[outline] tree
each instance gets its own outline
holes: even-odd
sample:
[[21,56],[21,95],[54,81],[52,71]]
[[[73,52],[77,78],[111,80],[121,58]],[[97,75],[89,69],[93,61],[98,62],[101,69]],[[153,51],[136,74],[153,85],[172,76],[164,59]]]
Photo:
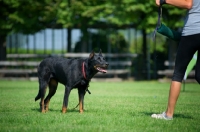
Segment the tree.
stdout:
[[[149,57],[149,51],[150,53],[147,43],[151,43],[147,41],[147,35],[151,33],[155,28],[157,21],[157,14],[158,7],[156,7],[155,2],[156,1],[149,1],[141,0],[143,1],[133,0],[110,0],[108,1],[101,1],[101,3],[88,1],[84,3],[79,1],[81,4],[81,11],[75,15],[72,15],[78,17],[82,23],[80,23],[77,21],[80,24],[78,25],[87,27],[88,25],[95,26],[95,24],[100,23],[99,26],[103,27],[108,26],[107,28],[111,27],[112,28],[119,28],[132,27],[137,28],[137,29],[142,31],[143,40],[142,43],[143,58],[144,62],[143,64],[144,66],[144,71],[148,73],[148,77],[150,73],[149,65],[150,61],[148,55]],[[163,8],[164,14],[163,12],[164,23],[166,23],[173,28],[180,28],[184,22],[180,20],[182,20],[184,12],[183,11],[171,6],[166,6]]]
[[1,16],[0,23],[0,60],[5,60],[6,58],[6,38],[9,33],[18,32],[20,32],[26,34],[34,33],[47,27],[52,27],[56,25],[56,21],[55,19],[56,13],[57,3],[52,0],[4,0],[0,0],[0,18]]
[[[147,40],[147,34],[151,33],[154,29],[157,21],[157,8],[154,1],[140,0],[108,0],[110,1],[102,0],[101,1],[95,0],[11,0],[13,1],[5,0],[0,0],[0,17],[1,15],[0,24],[0,60],[6,59],[5,41],[8,34],[13,32],[30,33],[34,33],[47,27],[54,28],[69,28],[67,29],[77,28],[81,29],[83,36],[82,46],[87,48],[88,34],[88,28],[99,28],[101,29],[112,28],[116,29],[132,27],[136,28],[142,31],[143,37],[143,52],[144,60],[146,60]],[[185,12],[171,6],[164,6],[163,11],[163,18],[165,23],[172,28],[180,28],[183,24],[181,20]],[[67,40],[70,41],[70,36]],[[68,33],[70,34],[70,29]]]

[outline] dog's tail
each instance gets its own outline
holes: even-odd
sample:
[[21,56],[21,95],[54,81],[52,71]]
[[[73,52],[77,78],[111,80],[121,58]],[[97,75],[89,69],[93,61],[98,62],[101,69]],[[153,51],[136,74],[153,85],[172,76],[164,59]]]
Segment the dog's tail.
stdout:
[[35,97],[35,101],[37,101],[39,99],[44,97],[45,95],[46,89],[48,84],[46,83],[48,82],[43,82],[39,80],[40,83],[39,86],[40,84],[39,89],[37,96]]
[[35,102],[36,101],[41,98],[41,90],[39,90],[38,94],[35,98]]
[[46,89],[48,85],[48,81],[43,81],[39,80],[39,90],[37,96],[35,97],[35,101],[36,101],[41,98],[44,98],[46,91]]
[[38,79],[39,83],[39,89],[38,94],[35,98],[35,102],[36,101],[39,99],[44,97],[45,95],[46,89],[48,85],[48,83],[50,79],[51,73],[49,69],[48,68],[44,68],[43,64],[44,65],[43,63],[42,65],[42,61],[38,67],[38,77],[39,81]]

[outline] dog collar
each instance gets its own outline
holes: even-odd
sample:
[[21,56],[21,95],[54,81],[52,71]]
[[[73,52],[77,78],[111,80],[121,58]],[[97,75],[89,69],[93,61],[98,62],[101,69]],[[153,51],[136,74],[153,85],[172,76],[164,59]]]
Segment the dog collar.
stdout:
[[83,62],[82,65],[82,73],[85,79],[88,80],[86,77],[85,69],[84,64],[85,66],[85,62]]

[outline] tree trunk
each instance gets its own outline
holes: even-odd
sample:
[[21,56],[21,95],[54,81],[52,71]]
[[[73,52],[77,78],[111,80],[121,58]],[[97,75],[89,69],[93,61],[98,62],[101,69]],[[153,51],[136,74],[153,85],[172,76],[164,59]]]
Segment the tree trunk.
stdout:
[[[67,51],[68,53],[72,52],[71,47],[71,33],[72,29],[69,27],[68,26],[67,32],[68,36],[67,37]],[[71,0],[69,0],[67,1],[68,5],[68,8],[71,8]]]
[[88,34],[87,27],[83,27],[81,28],[82,36],[82,41],[80,47],[81,45],[81,52],[89,52],[87,51],[88,49]]
[[72,52],[71,49],[71,33],[72,29],[70,28],[68,28],[67,31],[68,36],[67,37],[67,45],[68,43],[67,48],[67,52],[70,52],[68,53]]
[[0,61],[2,61],[6,60],[6,35],[0,35]]
[[149,76],[145,73],[148,73],[147,68],[147,37],[146,30],[144,29],[142,29],[142,34],[143,38],[142,36],[143,40],[142,48],[143,54],[143,59],[144,69],[144,73],[148,76],[145,76],[146,80],[148,77]]

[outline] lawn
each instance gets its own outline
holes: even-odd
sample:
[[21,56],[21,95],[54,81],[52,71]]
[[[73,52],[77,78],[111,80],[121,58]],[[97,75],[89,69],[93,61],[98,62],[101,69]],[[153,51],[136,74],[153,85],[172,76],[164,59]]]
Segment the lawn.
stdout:
[[132,81],[128,82],[91,82],[89,89],[91,92],[91,96],[87,93],[85,97],[85,110],[83,114],[79,114],[78,109],[72,109],[78,104],[78,97],[76,88],[70,94],[68,110],[66,114],[61,113],[64,91],[64,85],[59,84],[57,92],[50,102],[50,111],[44,114],[39,112],[39,101],[35,102],[34,99],[38,91],[38,82],[30,81],[4,81],[0,80],[0,131],[4,132],[8,131],[13,132],[21,132],[25,131],[30,132],[75,132],[162,132],[200,132],[200,86],[196,83],[187,83],[185,92],[181,92],[176,108],[176,110],[173,121],[168,121],[156,119],[153,119],[149,116],[153,113],[163,112],[166,107],[168,95],[169,83],[160,83],[155,81],[145,82],[141,81],[141,82]]

